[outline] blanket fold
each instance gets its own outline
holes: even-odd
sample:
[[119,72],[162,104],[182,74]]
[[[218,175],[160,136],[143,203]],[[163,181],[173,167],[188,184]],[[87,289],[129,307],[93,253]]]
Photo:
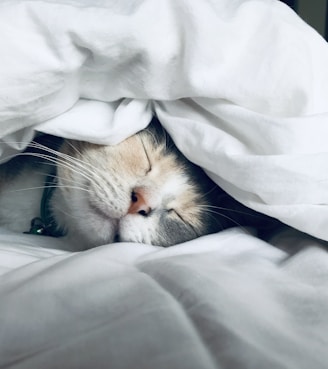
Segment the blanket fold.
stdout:
[[155,112],[183,153],[191,160],[204,167],[217,183],[244,205],[277,218],[290,225],[328,241],[327,214],[327,147],[326,143],[328,111],[328,48],[325,40],[279,0],[230,0],[191,2],[186,0],[154,2],[150,0],[120,1],[23,1],[3,1],[0,5],[0,47],[4,52],[0,62],[0,153],[3,160],[15,150],[21,150],[37,131],[113,145],[146,126]]
[[[125,243],[95,248],[85,252],[73,253],[35,247],[45,242],[37,238],[0,233],[0,269],[1,275],[0,294],[0,367],[14,369],[73,368],[135,368],[218,369],[222,368],[251,369],[273,368],[324,369],[327,365],[328,323],[326,318],[328,295],[326,286],[328,266],[328,255],[319,242],[296,232],[278,236],[275,243],[279,247],[289,245],[295,249],[292,258],[286,252],[267,244],[239,229],[231,229],[167,249],[158,247]],[[22,243],[16,249],[13,242]],[[53,245],[60,240],[53,240]]]

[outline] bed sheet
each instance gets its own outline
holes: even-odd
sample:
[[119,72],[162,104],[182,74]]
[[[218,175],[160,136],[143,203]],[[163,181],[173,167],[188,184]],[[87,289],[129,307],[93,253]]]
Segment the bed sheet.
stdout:
[[[34,241],[41,243],[39,238],[9,235],[3,232],[0,238],[0,258],[2,274],[0,288],[1,301],[0,306],[0,368],[30,369],[43,368],[164,368],[238,368],[242,369],[267,368],[327,368],[328,322],[327,318],[328,294],[326,283],[328,276],[328,255],[324,246],[312,238],[290,231],[275,240],[276,247],[263,242],[247,232],[236,228],[167,249],[144,245],[122,244],[102,246],[85,252],[71,253],[54,249],[40,249]],[[293,256],[285,250],[290,246],[294,247]]]

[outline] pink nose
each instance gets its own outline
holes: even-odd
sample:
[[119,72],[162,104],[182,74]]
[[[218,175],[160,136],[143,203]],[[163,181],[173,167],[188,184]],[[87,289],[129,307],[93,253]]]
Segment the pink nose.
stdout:
[[133,192],[131,198],[131,202],[130,207],[128,211],[129,214],[139,214],[145,216],[146,216],[150,213],[151,209],[148,205],[143,195],[139,192]]

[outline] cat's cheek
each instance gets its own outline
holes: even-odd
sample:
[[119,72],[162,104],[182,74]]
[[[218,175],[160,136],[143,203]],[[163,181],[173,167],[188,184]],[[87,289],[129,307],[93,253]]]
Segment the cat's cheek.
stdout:
[[74,251],[82,250],[114,242],[114,238],[116,233],[117,227],[117,222],[113,220],[109,220],[105,222],[102,218],[98,217],[93,214],[89,216],[88,213],[85,218],[81,222],[81,218],[75,218],[69,217],[65,222],[67,229],[67,236],[72,242],[74,246]]
[[120,221],[118,230],[120,241],[127,242],[132,242],[152,244],[152,238],[151,236],[154,231],[154,227],[153,220],[149,217],[144,217],[138,214],[128,214]]

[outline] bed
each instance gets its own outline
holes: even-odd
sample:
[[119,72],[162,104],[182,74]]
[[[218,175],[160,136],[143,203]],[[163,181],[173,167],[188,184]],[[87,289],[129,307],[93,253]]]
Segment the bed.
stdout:
[[0,368],[31,369],[55,368],[166,369],[262,368],[315,369],[328,368],[328,252],[328,149],[328,48],[325,40],[284,4],[276,0],[157,1],[145,0],[79,0],[3,0],[0,5],[0,158],[3,162],[26,146],[36,134],[45,133],[97,143],[115,144],[146,126],[154,113],[187,158],[204,168],[210,177],[230,195],[249,208],[278,219],[289,227],[266,241],[259,239],[252,228],[236,227],[168,248],[129,243],[115,243],[80,252],[66,252],[64,239],[14,233],[0,228]]

